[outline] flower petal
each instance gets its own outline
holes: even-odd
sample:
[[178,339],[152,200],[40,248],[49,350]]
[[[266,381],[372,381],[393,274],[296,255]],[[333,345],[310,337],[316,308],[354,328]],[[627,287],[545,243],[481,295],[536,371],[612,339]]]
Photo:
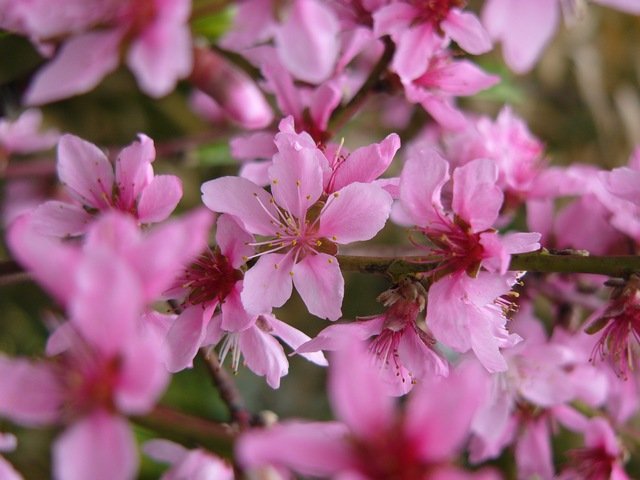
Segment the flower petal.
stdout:
[[95,480],[134,479],[138,466],[138,458],[134,437],[130,428],[126,421],[120,417],[111,415],[103,411],[97,411],[73,424],[56,440],[53,449],[54,473],[56,478],[67,480],[85,480],[89,478]]
[[142,192],[138,205],[138,218],[141,223],[151,223],[160,222],[166,219],[173,211],[179,202],[182,196],[182,182],[177,176],[171,175],[158,175],[146,186]]
[[113,167],[103,152],[94,145],[78,137],[71,135],[64,135],[58,145],[58,159],[57,170],[60,181],[68,187],[72,193],[85,205],[96,208],[109,208],[114,180]]
[[293,267],[293,283],[310,313],[317,316],[331,320],[336,320],[342,316],[341,308],[344,292],[344,280],[336,258],[327,254],[321,253],[314,255],[309,255]]
[[94,88],[109,73],[116,69],[119,62],[119,54],[118,49],[122,35],[120,31],[114,30],[102,30],[77,35],[66,42],[52,61],[39,71],[26,93],[24,99],[24,103],[31,106],[44,104],[87,92]]
[[272,235],[276,232],[273,223],[279,216],[273,204],[271,195],[263,189],[247,179],[236,177],[222,177],[204,183],[201,188],[203,202],[207,207],[215,212],[226,213],[236,216],[250,233],[265,235]]
[[332,194],[329,198],[320,214],[320,225],[317,232],[318,237],[325,237],[335,243],[344,244],[371,239],[383,228],[389,216],[392,202],[391,196],[384,190],[376,185],[359,183],[353,183]]
[[259,314],[270,312],[272,308],[282,306],[291,296],[293,285],[291,272],[293,271],[293,256],[289,253],[285,255],[275,254],[269,254],[261,256],[256,264],[247,271],[244,278],[244,287],[241,293],[242,302],[249,313]]

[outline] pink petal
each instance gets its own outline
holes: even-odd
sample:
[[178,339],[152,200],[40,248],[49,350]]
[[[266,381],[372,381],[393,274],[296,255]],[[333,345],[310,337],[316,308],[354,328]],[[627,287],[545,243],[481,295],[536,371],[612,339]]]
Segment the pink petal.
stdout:
[[494,161],[483,159],[478,159],[456,169],[453,175],[453,195],[452,208],[454,212],[469,224],[475,232],[481,231],[492,227],[498,216],[504,196],[501,190],[495,183],[498,177],[498,171]]
[[60,181],[68,187],[79,199],[83,203],[88,206],[101,209],[109,208],[114,180],[113,167],[103,152],[94,145],[73,135],[63,135],[58,145],[58,161],[57,170]]
[[424,383],[415,389],[407,407],[407,418],[412,420],[406,422],[406,434],[419,442],[422,459],[427,462],[436,462],[445,460],[456,456],[470,432],[470,427],[475,413],[481,404],[487,400],[489,391],[487,379],[479,370],[478,365],[474,368],[458,369],[452,372],[449,377],[442,379],[431,377],[425,378]]
[[415,19],[418,13],[415,7],[407,3],[395,2],[377,9],[373,14],[374,28],[374,33],[377,37],[381,37],[385,35],[391,35],[392,37],[407,30]]
[[234,268],[239,268],[244,262],[244,257],[250,256],[253,252],[253,247],[247,244],[254,241],[254,237],[240,227],[235,218],[230,215],[223,214],[218,219],[216,226],[216,242],[221,252],[231,263]]
[[479,92],[497,84],[501,80],[498,76],[488,74],[470,61],[463,60],[461,61],[453,61],[442,64],[430,70],[416,82],[421,86],[427,88],[436,89],[451,95],[458,96],[465,96],[474,95]]
[[175,87],[177,80],[186,77],[191,71],[193,63],[192,52],[192,41],[187,22],[190,11],[190,2],[183,0],[171,0],[158,3],[161,7],[154,21],[133,41],[127,56],[127,63],[135,75],[141,88],[151,96],[158,97],[166,95]]
[[389,167],[394,156],[400,147],[400,138],[394,133],[386,137],[382,142],[359,148],[352,152],[343,163],[341,163],[335,173],[332,190],[335,191],[340,189],[351,183],[357,182],[370,183],[379,177]]
[[[301,118],[303,114],[303,110],[302,99],[299,90],[295,87],[293,78],[289,72],[275,59],[270,58],[261,62],[261,69],[263,74],[268,82],[268,85],[275,95],[278,106],[284,115],[292,115],[296,118]],[[270,47],[268,50],[263,51],[270,56],[276,55]]]
[[311,314],[331,320],[336,320],[342,316],[341,308],[344,292],[344,281],[336,258],[325,253],[319,253],[315,255],[309,255],[293,267],[293,282],[298,292]]
[[138,205],[138,218],[141,223],[153,223],[165,220],[173,211],[179,202],[182,196],[182,185],[181,181],[177,176],[171,175],[160,175],[154,177],[152,181],[146,186],[142,192]]
[[244,357],[247,367],[257,375],[265,377],[270,387],[275,389],[279,388],[281,377],[288,373],[288,361],[281,345],[269,333],[265,332],[257,326],[253,326],[239,333],[239,347]]
[[[75,271],[80,260],[80,252],[76,249],[51,238],[36,233],[29,217],[23,216],[15,221],[9,230],[7,241],[13,255],[23,266],[33,274],[39,283],[63,305],[73,297],[75,289]],[[67,272],[62,276],[60,272]]]
[[518,73],[525,73],[531,69],[552,37],[558,26],[560,14],[560,8],[558,0],[541,0],[534,2],[527,0],[491,0],[486,4],[483,14],[483,22],[494,39],[502,40],[504,58],[511,69]]
[[87,230],[93,218],[85,209],[78,205],[52,200],[40,205],[33,212],[32,217],[32,224],[35,231],[44,235],[65,238],[81,235]]
[[353,338],[351,344],[333,354],[329,378],[329,392],[332,406],[335,413],[350,429],[355,436],[361,439],[375,438],[390,431],[395,421],[394,400],[388,395],[387,387],[380,377],[377,368],[365,350],[364,345]]
[[251,160],[265,158],[271,158],[277,151],[274,141],[274,134],[271,132],[259,132],[248,135],[235,137],[230,141],[230,146],[231,154],[234,158],[242,160]]
[[335,86],[329,83],[323,83],[313,92],[309,100],[309,112],[314,125],[318,128],[323,131],[327,129],[329,120],[332,113],[340,103],[342,96],[342,92]]
[[445,33],[451,37],[461,48],[470,53],[476,55],[488,52],[492,47],[491,39],[475,14],[468,12],[463,12],[455,8],[450,10],[447,16],[441,23],[441,27]]
[[[272,316],[266,316],[262,317],[268,319],[268,320],[272,335],[276,336],[293,349],[296,350],[302,345],[310,340],[310,337],[293,327],[283,322]],[[328,364],[326,359],[323,354],[318,352],[310,353],[302,353],[298,351],[304,357],[308,360],[320,366],[327,366]]]
[[415,224],[419,226],[426,226],[433,222],[438,222],[443,211],[440,198],[442,188],[449,178],[449,164],[434,148],[426,147],[412,148],[409,153],[400,178],[400,199],[404,210]]
[[205,315],[205,310],[200,306],[189,306],[181,313],[173,324],[168,333],[166,339],[167,356],[166,363],[167,369],[171,372],[177,372],[187,368],[192,368],[194,359],[198,350],[202,344],[206,333],[206,328],[211,318]]
[[119,411],[131,415],[137,415],[146,413],[151,410],[168,384],[170,376],[162,362],[162,352],[159,342],[150,336],[138,336],[127,345],[127,349],[121,357],[122,361],[120,376],[115,392],[114,399]]
[[392,68],[401,78],[405,82],[409,82],[423,75],[429,66],[429,60],[438,47],[443,42],[440,38],[434,31],[433,26],[429,23],[420,23],[405,30],[397,35],[397,47],[392,64]]
[[519,478],[534,478],[551,479],[555,478],[553,462],[553,456],[551,448],[551,435],[547,419],[543,416],[537,419],[531,420],[525,423],[516,445],[515,454]]
[[384,316],[379,316],[369,320],[360,320],[356,322],[342,323],[331,325],[320,332],[316,337],[300,346],[295,353],[312,352],[323,350],[337,350],[346,348],[355,339],[363,341],[381,332],[383,323],[385,319]]
[[207,207],[215,212],[226,213],[233,215],[238,218],[249,232],[262,235],[272,235],[276,232],[272,222],[278,218],[278,214],[271,202],[273,198],[265,190],[247,179],[236,177],[222,177],[204,183],[201,188],[203,202]]
[[120,417],[111,415],[103,411],[97,411],[73,424],[55,442],[53,448],[54,473],[56,478],[67,480],[85,480],[89,478],[95,480],[134,479],[138,466],[138,458],[134,436],[126,421]]
[[275,138],[279,152],[273,158],[273,163],[269,171],[272,194],[277,204],[300,219],[304,217],[309,207],[315,203],[322,193],[322,161],[326,161],[321,151],[316,148],[304,148],[295,140],[291,141],[291,136],[279,134]]
[[4,480],[23,480],[23,478],[17,470],[7,461],[4,458],[0,457],[0,477]]
[[24,103],[28,105],[40,105],[90,91],[109,73],[116,69],[119,62],[119,54],[118,49],[122,35],[120,31],[114,30],[103,30],[86,33],[73,37],[64,44],[54,59],[39,71],[24,97]]
[[625,167],[613,169],[611,172],[603,172],[600,177],[608,190],[614,195],[634,203],[640,206],[640,171]]
[[293,256],[289,253],[285,255],[275,254],[267,254],[260,257],[257,263],[246,272],[244,279],[244,286],[241,296],[242,302],[248,312],[258,314],[270,312],[272,308],[282,306],[291,296],[293,285],[291,272],[293,271]]
[[243,282],[238,280],[235,284],[231,292],[226,297],[221,307],[222,319],[221,326],[225,331],[236,332],[246,329],[255,322],[255,315],[246,311],[241,300],[241,291],[243,288]]
[[35,427],[51,424],[59,420],[61,416],[65,393],[62,385],[55,371],[44,363],[40,364],[21,359],[13,359],[0,355],[0,376],[2,380],[0,384],[0,412],[3,416],[23,425]]
[[346,244],[356,241],[370,240],[384,227],[390,212],[392,200],[390,195],[382,189],[372,184],[353,183],[332,194],[327,201],[320,215],[320,224],[317,234],[339,244]]
[[[421,94],[419,99],[417,100],[423,107],[440,125],[446,129],[454,131],[459,131],[468,127],[469,122],[463,113],[455,107],[455,105],[451,98],[439,95],[435,95],[425,91]],[[410,96],[407,92],[407,98],[412,101]],[[407,88],[405,91],[410,92]]]
[[632,14],[636,15],[640,15],[640,4],[635,0],[594,0],[594,2],[599,4],[613,8]]
[[244,434],[237,443],[236,454],[241,465],[248,467],[254,467],[271,465],[284,466],[305,475],[320,476],[331,476],[336,473],[343,472],[353,465],[354,461],[348,444],[345,439],[347,432],[343,425],[336,423],[321,423],[283,422],[267,429],[252,430]]
[[151,230],[146,236],[127,251],[127,259],[134,269],[143,287],[143,296],[146,302],[156,301],[157,297],[171,287],[175,279],[187,265],[191,261],[206,248],[209,232],[213,218],[212,214],[204,208],[200,208],[176,220],[166,222]]
[[[85,340],[103,354],[110,355],[116,354],[134,333],[136,323],[142,311],[143,301],[141,286],[130,266],[121,259],[106,251],[96,251],[85,257],[76,272],[77,286],[71,306],[71,320],[78,328]],[[105,285],[109,285],[109,289],[105,290]]]
[[140,194],[153,178],[153,170],[151,164],[154,160],[156,154],[153,140],[143,134],[138,134],[138,140],[122,150],[118,156],[115,163],[115,171],[116,185],[118,189],[119,204],[127,210],[131,209]]
[[316,84],[320,83],[328,78],[333,72],[339,49],[338,36],[340,25],[332,10],[321,2],[314,0],[295,0],[287,19],[276,31],[275,36],[276,45],[279,56],[283,63],[294,76],[301,80]]

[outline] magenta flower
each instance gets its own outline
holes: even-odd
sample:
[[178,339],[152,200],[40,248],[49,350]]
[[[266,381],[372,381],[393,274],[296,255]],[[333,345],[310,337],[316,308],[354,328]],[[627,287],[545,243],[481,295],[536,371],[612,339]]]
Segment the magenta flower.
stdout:
[[36,210],[34,220],[43,233],[63,237],[83,234],[87,229],[95,214],[102,211],[117,210],[130,214],[140,223],[155,223],[166,219],[174,209],[182,196],[182,186],[179,178],[172,175],[154,175],[151,163],[155,160],[155,150],[153,141],[148,137],[140,133],[139,140],[122,150],[115,161],[115,167],[110,163],[106,155],[94,145],[72,135],[64,135],[58,145],[58,175],[74,202],[48,201]]
[[332,406],[340,422],[311,422],[293,421],[283,422],[262,430],[253,430],[246,433],[239,439],[236,452],[240,462],[247,468],[269,465],[291,469],[303,475],[326,478],[381,479],[409,479],[498,478],[493,472],[484,470],[475,474],[464,472],[452,463],[463,447],[474,412],[487,393],[479,375],[454,373],[446,379],[429,379],[411,395],[403,413],[395,411],[392,399],[386,395],[386,386],[370,363],[368,357],[357,342],[350,347],[336,353],[330,371],[329,390]]
[[320,151],[307,148],[297,148],[295,144],[283,146],[275,156],[269,172],[273,196],[245,178],[225,177],[206,182],[202,187],[203,201],[211,210],[236,216],[250,233],[262,236],[264,240],[252,243],[258,250],[251,258],[258,258],[257,263],[246,272],[241,297],[245,308],[251,313],[257,314],[269,312],[271,308],[282,306],[290,296],[294,284],[312,314],[334,320],[340,317],[344,286],[344,281],[335,255],[338,245],[372,238],[384,225],[389,214],[392,199],[383,189],[370,184],[352,183],[328,196],[323,195],[323,178],[322,165],[326,160]]

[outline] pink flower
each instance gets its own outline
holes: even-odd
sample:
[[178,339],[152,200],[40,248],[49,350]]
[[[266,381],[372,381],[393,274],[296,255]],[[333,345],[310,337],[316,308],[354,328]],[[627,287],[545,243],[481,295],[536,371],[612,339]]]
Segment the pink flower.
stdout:
[[155,150],[153,141],[148,137],[140,133],[139,140],[122,150],[115,161],[115,171],[105,154],[94,145],[72,135],[64,135],[58,145],[58,176],[75,202],[48,201],[36,210],[34,220],[42,232],[62,237],[80,235],[86,231],[95,214],[102,211],[117,210],[128,213],[136,218],[139,223],[155,223],[166,219],[174,209],[182,196],[182,185],[178,177],[171,175],[154,175],[151,163],[155,160]]
[[236,453],[240,462],[249,468],[265,465],[289,468],[303,475],[336,478],[405,478],[409,479],[436,478],[497,478],[491,471],[483,471],[473,474],[462,471],[452,463],[465,442],[473,413],[487,393],[477,375],[454,373],[446,379],[430,379],[410,397],[403,413],[395,411],[392,399],[386,395],[386,386],[370,363],[366,354],[356,342],[351,347],[335,353],[330,371],[329,390],[332,406],[340,422],[311,422],[293,421],[283,422],[262,430],[253,430],[244,434],[238,442]]
[[296,148],[295,143],[282,146],[269,170],[273,195],[244,178],[224,177],[206,182],[202,187],[203,201],[211,210],[236,216],[250,233],[264,237],[263,241],[252,243],[258,250],[251,258],[259,257],[257,263],[246,272],[241,297],[245,308],[251,313],[258,314],[268,312],[274,306],[282,306],[290,296],[294,284],[312,314],[334,320],[340,317],[344,283],[336,257],[337,245],[370,239],[384,226],[390,210],[391,197],[379,187],[370,184],[352,183],[328,196],[323,194],[323,162],[327,161],[319,150],[307,148]]
[[368,343],[368,350],[389,388],[389,395],[402,395],[410,391],[415,384],[419,384],[426,378],[437,376],[448,376],[449,365],[440,355],[435,348],[435,340],[430,333],[423,330],[417,323],[419,313],[424,310],[426,299],[426,292],[416,283],[404,281],[395,288],[386,291],[378,298],[388,309],[384,314],[366,318],[360,318],[355,322],[333,325],[324,329],[312,340],[302,345],[296,352],[301,353],[323,350],[337,350],[345,347],[347,342],[355,338]]
[[29,1],[19,0],[8,7],[2,26],[28,35],[32,41],[49,46],[57,39],[69,36],[58,48],[55,58],[39,71],[26,93],[24,101],[30,105],[38,105],[62,99],[91,90],[109,73],[116,69],[120,61],[120,50],[123,45],[127,45],[126,62],[135,75],[141,88],[151,96],[158,97],[168,94],[175,86],[178,79],[186,77],[192,69],[191,36],[187,22],[190,14],[190,2],[186,0],[117,0],[113,2],[87,1],[58,2],[55,6],[43,0]]
[[490,37],[476,16],[470,12],[464,12],[460,9],[466,2],[458,0],[438,0],[432,1],[408,0],[392,1],[380,8],[373,14],[374,28],[376,36],[390,35],[398,47],[394,57],[394,68],[401,76],[412,71],[418,73],[427,63],[434,44],[443,43],[442,33],[457,42],[461,48],[472,54],[480,54],[488,52],[492,47]]
[[432,245],[424,248],[428,253],[424,261],[434,263],[434,269],[429,273],[435,283],[429,289],[427,308],[427,325],[438,340],[460,352],[472,349],[486,368],[493,372],[506,370],[506,364],[498,349],[513,346],[520,338],[516,335],[510,335],[506,329],[505,311],[509,310],[509,302],[499,297],[508,294],[517,277],[505,275],[510,261],[510,254],[539,249],[539,233],[516,233],[501,237],[491,227],[496,220],[503,200],[503,194],[496,184],[498,174],[496,166],[491,160],[478,159],[454,170],[451,205],[452,213],[447,212],[442,205],[441,192],[449,178],[448,163],[434,149],[412,149],[401,175],[400,194],[402,208]]

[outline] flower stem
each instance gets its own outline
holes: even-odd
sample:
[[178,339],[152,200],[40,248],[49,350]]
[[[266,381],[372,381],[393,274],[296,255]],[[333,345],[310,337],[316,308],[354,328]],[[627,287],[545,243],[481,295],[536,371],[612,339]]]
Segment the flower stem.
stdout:
[[[512,255],[509,270],[548,273],[578,273],[599,274],[614,277],[624,277],[631,273],[640,271],[640,256],[625,255],[617,256],[594,256],[570,254],[571,255],[554,254],[542,252]],[[394,275],[428,272],[434,267],[434,263],[425,263],[425,257],[416,256],[398,257],[378,257],[338,255],[338,261],[343,271],[358,271],[364,273],[374,273]]]

